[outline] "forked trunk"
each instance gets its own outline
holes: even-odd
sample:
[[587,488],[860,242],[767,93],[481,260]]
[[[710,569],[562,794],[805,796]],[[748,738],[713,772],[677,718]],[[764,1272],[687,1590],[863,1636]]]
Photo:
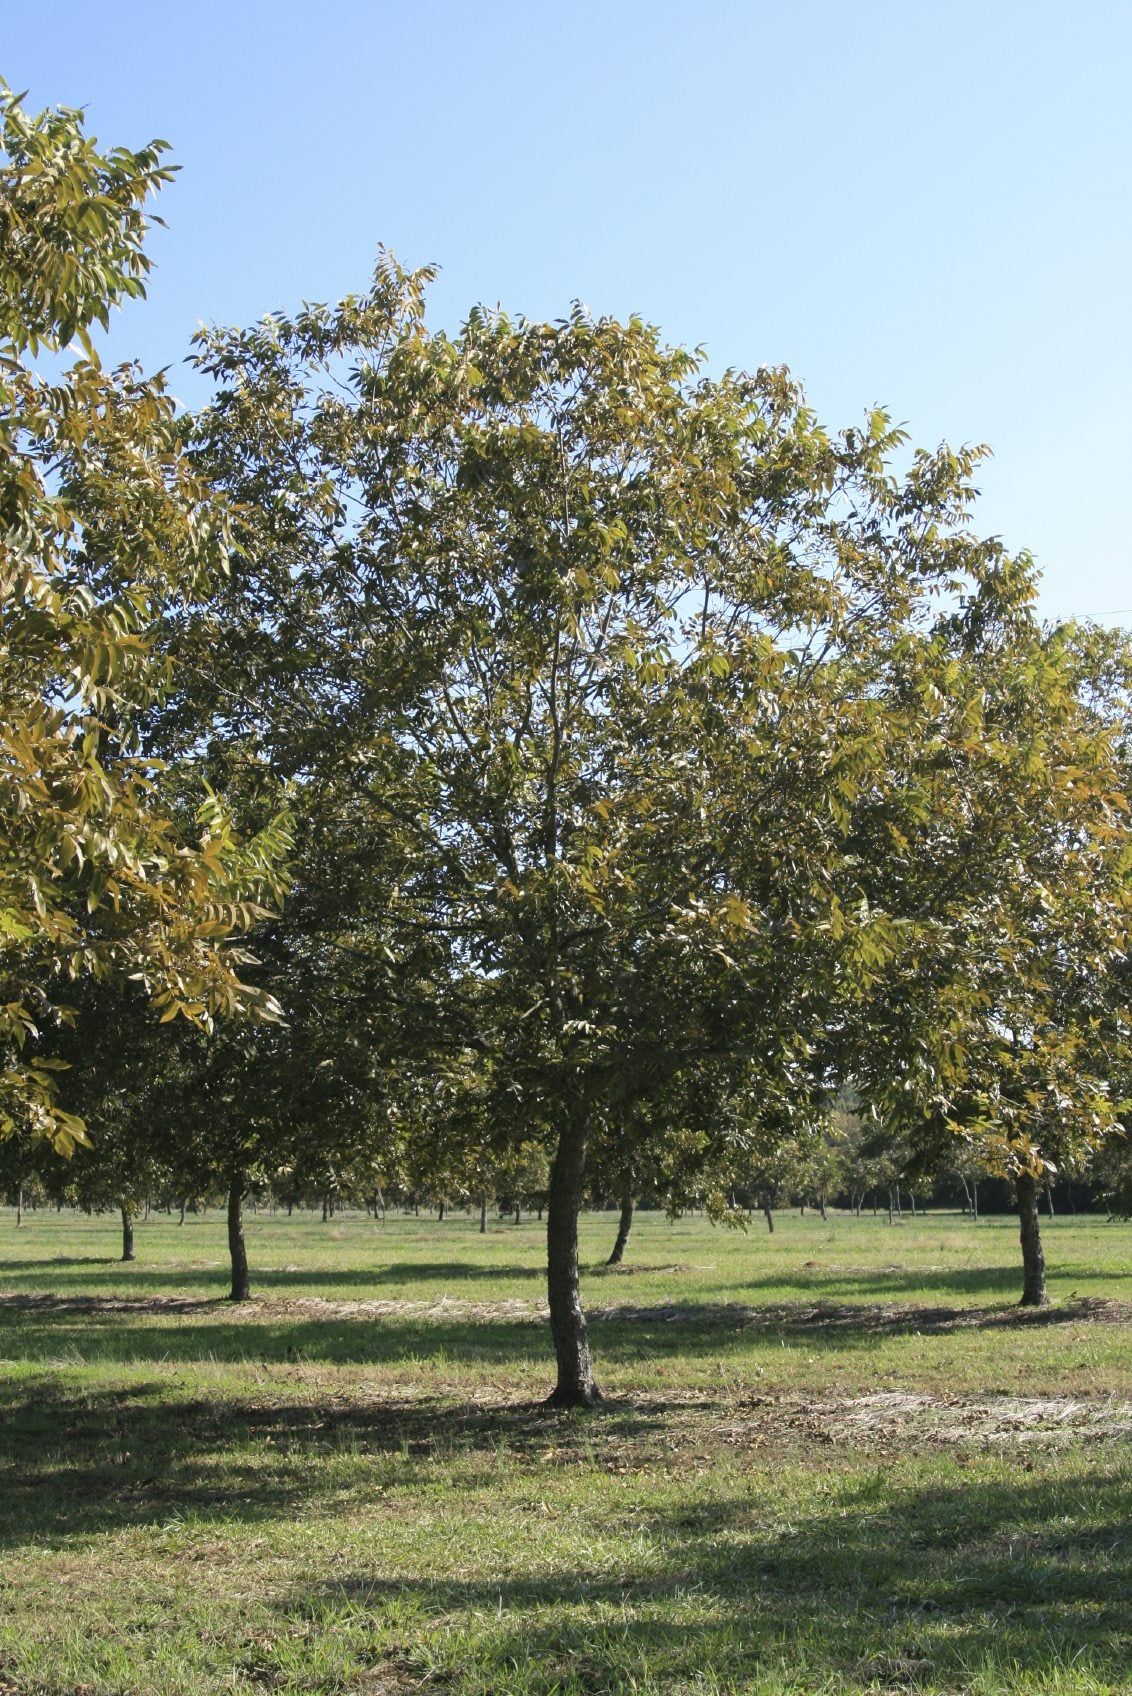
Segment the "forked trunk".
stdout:
[[1038,1183],[1030,1173],[1019,1173],[1015,1180],[1020,1222],[1020,1233],[1024,1278],[1020,1305],[1028,1307],[1040,1307],[1048,1305],[1049,1299],[1046,1285],[1044,1255],[1040,1237],[1038,1210]]
[[229,1299],[233,1301],[245,1301],[250,1299],[250,1284],[243,1224],[243,1205],[245,1182],[242,1174],[232,1176],[228,1194],[227,1227],[232,1279]]
[[586,1149],[585,1121],[570,1116],[562,1128],[551,1172],[547,1213],[548,1293],[551,1327],[557,1366],[557,1384],[546,1405],[566,1408],[593,1407],[603,1399],[593,1378],[586,1322],[580,1298],[578,1255],[578,1219],[583,1198]]
[[607,1262],[608,1265],[618,1265],[622,1263],[624,1254],[630,1235],[634,1213],[634,1202],[630,1194],[622,1198],[618,1230],[613,1247]]
[[135,1261],[134,1229],[133,1220],[129,1209],[125,1204],[121,1204],[120,1209],[122,1228],[122,1262]]

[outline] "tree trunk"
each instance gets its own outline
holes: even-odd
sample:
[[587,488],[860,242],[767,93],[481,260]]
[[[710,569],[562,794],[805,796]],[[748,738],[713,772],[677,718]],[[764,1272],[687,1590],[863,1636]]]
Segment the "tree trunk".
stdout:
[[603,1399],[593,1377],[586,1321],[580,1298],[578,1255],[578,1219],[583,1198],[587,1134],[583,1121],[570,1117],[561,1130],[551,1172],[547,1212],[548,1294],[551,1327],[557,1364],[557,1384],[546,1405],[566,1408],[593,1407]]
[[825,1192],[823,1188],[819,1193],[818,1200],[820,1216],[823,1222],[827,1222],[827,1212]]
[[514,1210],[513,1221],[515,1225],[521,1224],[521,1207],[519,1203],[515,1203]]
[[766,1221],[769,1233],[773,1234],[775,1229],[772,1209],[769,1196],[764,1192],[759,1198],[759,1205]]
[[1020,1232],[1024,1277],[1020,1306],[1039,1307],[1047,1305],[1049,1300],[1046,1286],[1044,1256],[1040,1237],[1038,1211],[1038,1183],[1030,1173],[1020,1173],[1015,1181],[1020,1221]]
[[1052,1190],[1052,1186],[1047,1175],[1045,1182],[1045,1192],[1049,1216],[1051,1219],[1055,1217],[1055,1211]]
[[186,1216],[186,1200],[182,1199],[180,1203],[179,1226],[184,1227]]
[[229,1299],[233,1301],[245,1301],[251,1298],[248,1265],[243,1226],[243,1204],[245,1181],[242,1174],[232,1176],[229,1188],[227,1222],[232,1279]]
[[17,1188],[17,1215],[16,1224],[17,1228],[22,1228],[24,1221],[24,1194],[22,1182]]
[[120,1209],[122,1228],[122,1253],[121,1258],[124,1263],[136,1260],[134,1241],[134,1231],[133,1220],[129,1209],[125,1204],[121,1204]]
[[972,1179],[972,1205],[974,1222],[978,1222],[978,1188],[977,1181]]
[[481,1195],[480,1204],[480,1222],[479,1226],[480,1234],[486,1234],[487,1230],[488,1202],[488,1198],[485,1190]]
[[438,1223],[443,1222],[445,1218],[446,1206],[444,1199],[443,1198],[439,1200],[438,1211]]
[[622,1263],[625,1249],[630,1235],[634,1212],[634,1204],[632,1196],[627,1194],[622,1199],[618,1229],[614,1245],[607,1262],[608,1265],[618,1265]]

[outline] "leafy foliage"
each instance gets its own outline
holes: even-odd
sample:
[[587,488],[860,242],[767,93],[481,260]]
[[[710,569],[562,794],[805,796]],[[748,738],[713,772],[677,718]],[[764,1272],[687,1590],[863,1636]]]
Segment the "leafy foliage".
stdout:
[[272,1004],[236,976],[244,956],[222,942],[250,925],[275,890],[287,834],[280,820],[251,841],[239,840],[225,807],[212,795],[200,807],[192,842],[156,798],[156,769],[138,754],[137,717],[170,682],[153,649],[152,630],[169,604],[179,604],[224,566],[229,538],[227,515],[190,466],[163,379],[145,379],[134,367],[103,371],[90,332],[121,299],[145,292],[144,201],[169,175],[161,145],[101,154],[74,110],[28,116],[19,98],[2,88],[0,108],[0,813],[0,1130],[20,1125],[68,1153],[84,1135],[82,1123],[55,1100],[55,1060],[42,1047],[50,1027],[71,1017],[59,989],[69,978],[115,973],[139,976],[165,1018],[250,1010],[271,1016]]

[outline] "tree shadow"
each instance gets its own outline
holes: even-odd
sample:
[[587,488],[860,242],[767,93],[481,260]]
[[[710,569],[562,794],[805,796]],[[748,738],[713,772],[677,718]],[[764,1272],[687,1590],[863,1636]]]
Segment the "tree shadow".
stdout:
[[225,1519],[256,1521],[292,1514],[321,1496],[324,1487],[316,1463],[343,1452],[404,1459],[407,1468],[419,1457],[478,1454],[493,1472],[501,1443],[517,1454],[544,1450],[550,1441],[589,1457],[593,1435],[613,1429],[626,1441],[652,1432],[665,1404],[612,1402],[577,1421],[540,1403],[456,1404],[438,1397],[326,1403],[294,1395],[266,1401],[170,1396],[163,1381],[132,1383],[120,1388],[64,1389],[53,1372],[0,1388],[0,1472],[5,1510],[0,1517],[0,1548],[16,1548],[27,1542],[50,1546],[169,1518],[214,1513]]
[[[817,1262],[810,1268],[788,1268],[759,1277],[736,1278],[736,1293],[791,1290],[813,1296],[823,1284],[836,1283],[840,1292],[860,1292],[861,1298],[935,1292],[960,1296],[1018,1296],[1022,1287],[1021,1263],[973,1268],[940,1268],[894,1267],[841,1269]],[[1050,1269],[1050,1277],[1061,1284],[1075,1278],[1095,1284],[1106,1284],[1132,1275],[1103,1272],[1084,1266],[1057,1266]]]
[[621,1692],[641,1688],[687,1688],[708,1673],[712,1688],[761,1689],[760,1674],[791,1673],[790,1688],[828,1689],[835,1675],[874,1689],[992,1687],[1015,1688],[1020,1668],[1034,1688],[1072,1667],[1089,1688],[1124,1689],[1129,1665],[1127,1597],[1132,1591],[1132,1478],[1099,1465],[1064,1481],[966,1482],[931,1488],[862,1482],[840,1490],[832,1507],[817,1506],[788,1524],[775,1523],[774,1501],[745,1493],[680,1507],[641,1505],[625,1516],[626,1552],[538,1577],[387,1577],[379,1570],[357,1572],[314,1594],[307,1588],[294,1594],[282,1614],[331,1622],[348,1608],[379,1611],[388,1600],[407,1601],[426,1618],[496,1620],[477,1641],[477,1670],[486,1687],[562,1692]]
[[[416,1261],[378,1262],[364,1268],[323,1265],[315,1267],[255,1266],[253,1244],[251,1275],[254,1290],[297,1289],[321,1291],[349,1288],[378,1299],[388,1285],[490,1283],[497,1286],[545,1284],[545,1268],[540,1265],[486,1265],[457,1261]],[[181,1292],[187,1287],[215,1284],[220,1289],[228,1283],[228,1265],[218,1254],[212,1264],[202,1264],[199,1256],[174,1266],[148,1266],[144,1261],[124,1262],[118,1257],[0,1260],[0,1278],[17,1278],[24,1290],[46,1292],[66,1288],[119,1293],[122,1289]]]
[[[383,1366],[434,1361],[507,1366],[544,1364],[548,1356],[547,1314],[487,1301],[469,1310],[442,1302],[394,1303],[371,1310],[336,1312],[333,1302],[255,1300],[234,1306],[220,1297],[180,1298],[149,1296],[142,1290],[130,1296],[19,1294],[0,1297],[0,1355],[10,1360],[154,1364],[167,1361],[281,1364],[300,1362]],[[686,1302],[592,1307],[589,1321],[600,1356],[614,1365],[635,1365],[674,1354],[693,1359],[723,1359],[731,1352],[803,1338],[808,1349],[853,1355],[871,1347],[879,1338],[1130,1321],[1130,1304],[1081,1297],[1073,1302],[1042,1309],[924,1306],[851,1302],[781,1303],[756,1307],[730,1302]]]

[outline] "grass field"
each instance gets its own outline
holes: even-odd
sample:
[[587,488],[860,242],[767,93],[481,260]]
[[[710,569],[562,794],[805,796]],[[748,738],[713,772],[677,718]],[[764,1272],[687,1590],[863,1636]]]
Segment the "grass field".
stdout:
[[1015,1220],[779,1217],[776,1234],[719,1232],[703,1221],[638,1217],[625,1270],[604,1270],[615,1214],[583,1221],[584,1286],[605,1407],[594,1415],[555,1415],[537,1404],[552,1384],[537,1222],[496,1225],[482,1238],[473,1219],[254,1217],[248,1229],[255,1301],[227,1305],[223,1217],[138,1224],[136,1265],[119,1264],[116,1220],[39,1212],[17,1233],[13,1214],[0,1211],[0,1691],[42,1696],[452,1692],[576,1696],[591,1692],[942,1693],[1132,1693],[1132,1229],[1095,1219],[1043,1221],[1054,1308],[1021,1315]]

